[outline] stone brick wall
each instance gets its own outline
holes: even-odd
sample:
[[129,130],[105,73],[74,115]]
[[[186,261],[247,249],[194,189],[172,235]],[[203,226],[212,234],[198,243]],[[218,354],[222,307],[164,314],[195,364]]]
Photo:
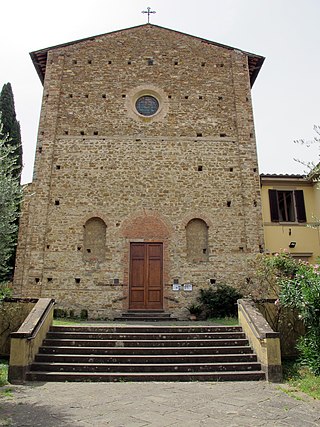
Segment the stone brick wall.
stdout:
[[[76,310],[88,309],[90,317],[112,317],[128,308],[130,241],[163,242],[164,309],[182,317],[187,313],[185,308],[196,296],[198,287],[208,286],[210,279],[235,285],[242,283],[250,274],[246,265],[248,256],[258,252],[263,242],[259,180],[256,152],[247,55],[243,52],[205,43],[199,39],[150,25],[146,25],[101,36],[50,50],[48,55],[38,139],[32,194],[23,213],[25,220],[21,226],[14,287],[18,296],[55,297],[60,307]],[[188,258],[186,226],[192,219],[201,219],[207,226],[207,253],[199,260]],[[88,257],[84,228],[91,218],[98,218],[105,223],[105,245],[103,257]],[[156,96],[160,105],[159,113],[151,117],[140,116],[135,110],[135,101],[142,93]],[[172,291],[173,279],[182,283],[193,283],[193,292]]]

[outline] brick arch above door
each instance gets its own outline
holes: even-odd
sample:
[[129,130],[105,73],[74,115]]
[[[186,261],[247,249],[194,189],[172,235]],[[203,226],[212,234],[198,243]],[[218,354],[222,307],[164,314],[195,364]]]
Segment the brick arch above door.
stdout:
[[173,233],[173,228],[165,218],[159,213],[155,211],[147,210],[143,210],[129,216],[123,223],[121,227],[121,232],[123,236],[128,239],[160,240],[161,241],[167,240]]

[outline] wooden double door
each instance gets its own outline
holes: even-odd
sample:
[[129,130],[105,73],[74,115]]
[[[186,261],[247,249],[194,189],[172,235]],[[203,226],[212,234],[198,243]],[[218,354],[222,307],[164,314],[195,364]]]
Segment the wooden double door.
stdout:
[[157,310],[163,308],[163,247],[162,243],[131,243],[130,248],[130,294],[129,309],[146,310]]

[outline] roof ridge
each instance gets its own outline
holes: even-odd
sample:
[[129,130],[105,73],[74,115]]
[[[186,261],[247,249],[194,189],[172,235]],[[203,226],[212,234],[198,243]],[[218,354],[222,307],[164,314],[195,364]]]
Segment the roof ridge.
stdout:
[[50,50],[57,49],[69,46],[109,35],[145,27],[156,28],[172,32],[178,34],[196,39],[202,42],[230,50],[238,51],[248,56],[251,60],[249,63],[249,68],[251,87],[252,87],[263,63],[265,58],[262,56],[245,51],[238,48],[226,45],[183,32],[149,23],[139,25],[109,32],[76,40],[69,42],[60,44],[45,48],[30,52],[30,55],[41,81],[43,84],[46,69],[47,55]]

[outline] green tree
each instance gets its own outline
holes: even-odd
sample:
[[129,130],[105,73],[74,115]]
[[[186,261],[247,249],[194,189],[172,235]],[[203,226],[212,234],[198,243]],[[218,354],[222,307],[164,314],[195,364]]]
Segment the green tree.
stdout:
[[[19,207],[22,195],[22,189],[18,180],[16,171],[19,167],[17,164],[17,159],[13,154],[16,148],[10,142],[7,137],[0,137],[0,283],[9,279],[13,271],[13,264],[12,260],[16,245],[18,225]],[[3,127],[0,121],[0,135],[3,134]]]
[[[245,294],[253,298],[267,298],[274,297],[278,298],[275,303],[277,310],[276,317],[272,326],[278,331],[280,324],[283,319],[281,313],[282,308],[287,308],[291,310],[295,310],[304,324],[306,332],[304,336],[300,338],[297,347],[299,351],[302,364],[309,367],[310,371],[316,375],[320,376],[320,264],[313,265],[300,260],[297,262],[287,251],[273,255],[259,255],[255,262],[256,273],[253,281],[247,284],[245,289],[241,289]],[[286,321],[286,329],[293,327]]]
[[320,376],[320,268],[319,264],[313,265],[305,262],[299,261],[297,270],[294,275],[287,277],[283,277],[279,279],[280,291],[280,301],[283,306],[293,308],[297,310],[306,327],[306,335],[302,337],[298,345],[301,357],[301,361],[310,368],[313,373]]
[[17,167],[14,168],[12,172],[14,177],[20,181],[20,177],[22,169],[22,151],[21,138],[20,125],[16,118],[14,99],[12,88],[10,82],[3,85],[2,90],[0,94],[0,113],[2,117],[1,122],[2,120],[3,125],[0,136],[3,139],[7,138],[6,143],[11,145],[13,149],[9,155],[17,159],[16,164]]

